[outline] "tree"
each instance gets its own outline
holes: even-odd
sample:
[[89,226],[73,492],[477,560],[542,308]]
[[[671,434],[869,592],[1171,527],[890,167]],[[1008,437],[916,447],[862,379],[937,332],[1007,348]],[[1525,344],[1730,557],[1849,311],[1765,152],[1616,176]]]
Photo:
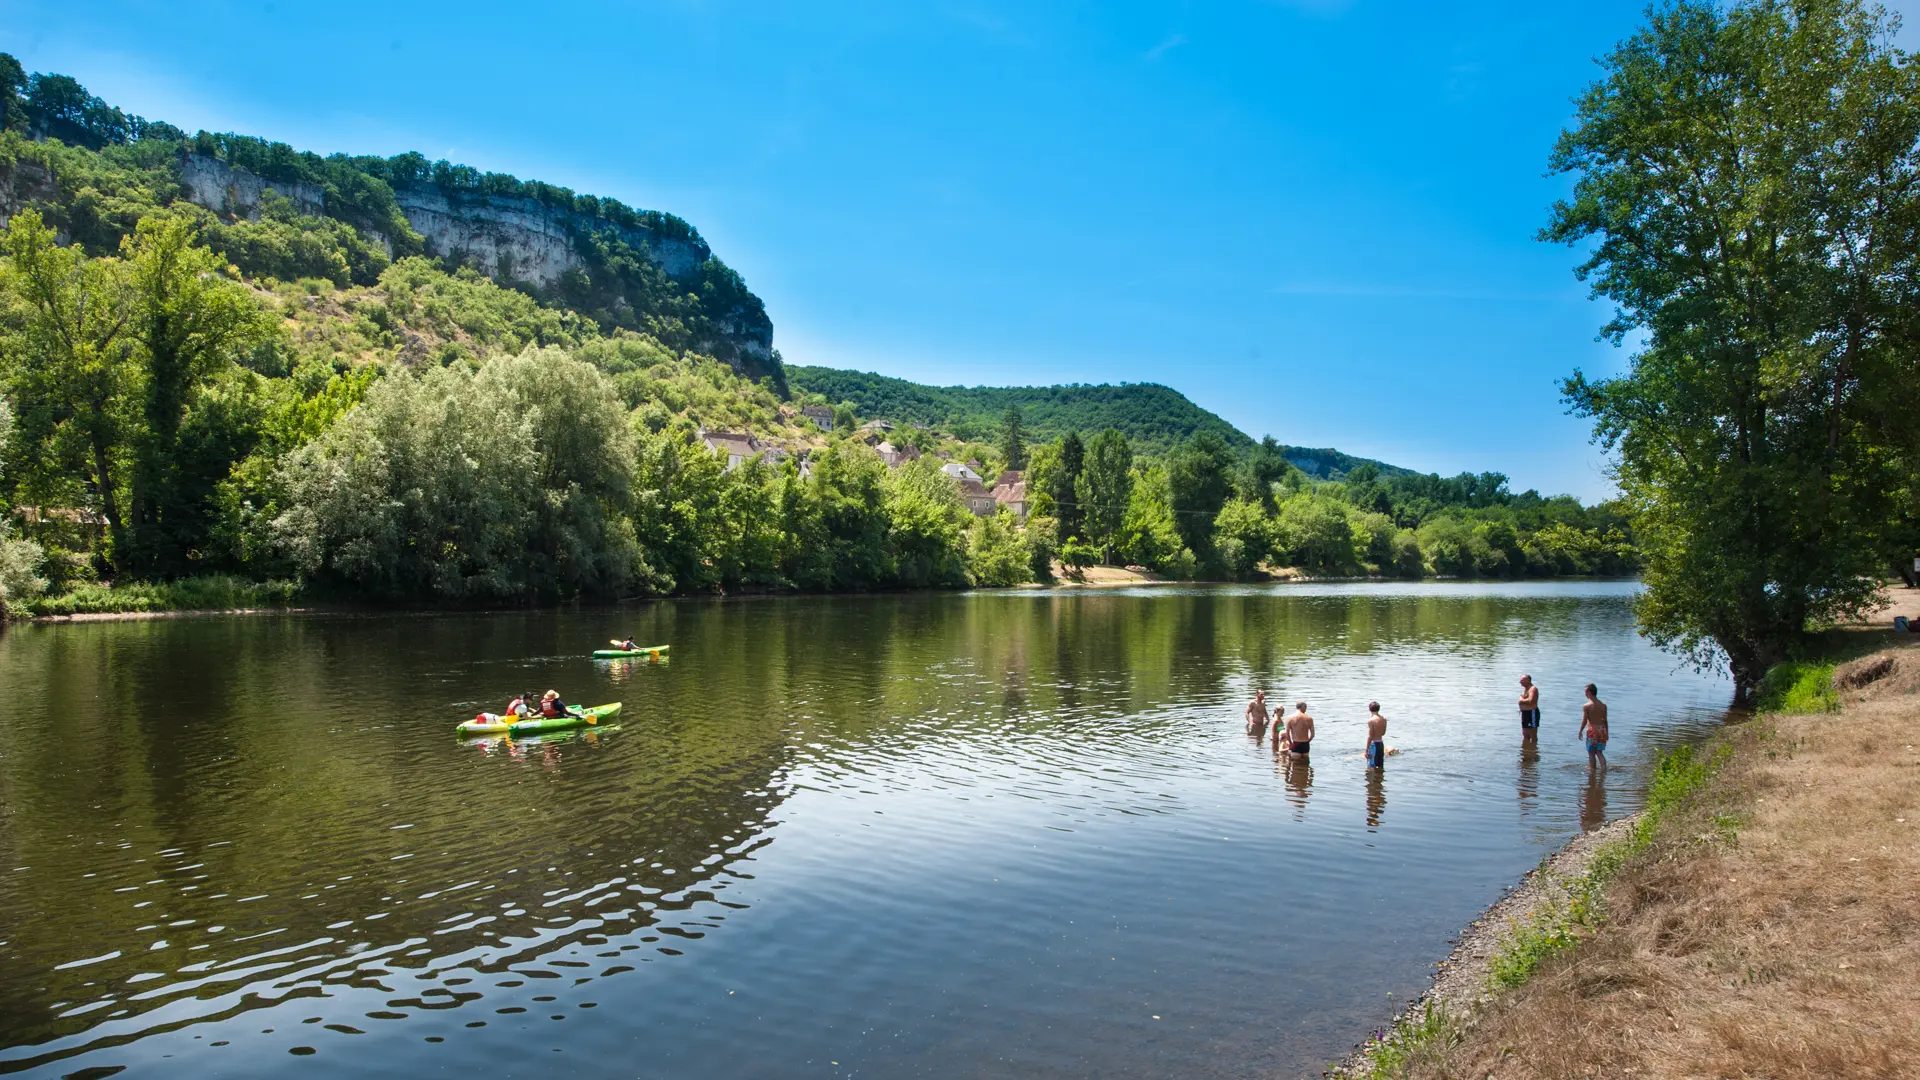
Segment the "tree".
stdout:
[[1133,485],[1133,450],[1127,437],[1115,428],[1107,428],[1092,438],[1088,446],[1079,495],[1084,511],[1083,531],[1087,539],[1101,549],[1104,561],[1111,562],[1123,528]]
[[1238,493],[1241,498],[1259,503],[1262,508],[1270,513],[1274,510],[1273,484],[1286,475],[1290,465],[1276,440],[1268,434],[1254,449],[1244,462],[1237,476]]
[[[133,296],[131,330],[140,345],[143,370],[140,432],[135,444],[127,568],[145,575],[173,575],[186,570],[188,550],[203,542],[210,526],[212,489],[250,445],[195,471],[185,459],[180,429],[194,398],[212,378],[270,334],[272,325],[245,287],[224,277],[222,263],[208,250],[193,246],[194,229],[186,218],[168,215],[142,218],[134,235],[121,243]],[[200,483],[188,482],[191,471],[213,472]]]
[[1175,525],[1186,548],[1208,565],[1213,552],[1213,523],[1230,493],[1233,459],[1224,439],[1214,431],[1201,431],[1181,443],[1167,459],[1167,479]]
[[1703,665],[1726,661],[1740,702],[1748,701],[1768,666],[1795,653],[1813,623],[1859,612],[1875,591],[1903,480],[1897,448],[1913,446],[1920,246],[1913,243],[1920,166],[1920,70],[1893,46],[1886,14],[1855,0],[1744,0],[1723,8],[1707,0],[1684,0],[1651,13],[1648,24],[1604,59],[1605,76],[1579,99],[1576,122],[1556,143],[1551,168],[1578,176],[1572,198],[1556,205],[1542,238],[1594,247],[1578,274],[1619,307],[1606,331],[1617,343],[1633,332],[1647,341],[1623,377],[1591,380],[1577,371],[1562,387],[1571,407],[1594,420],[1597,441],[1618,454],[1617,473],[1646,563],[1637,617],[1649,638]]
[[1262,561],[1268,558],[1272,552],[1274,537],[1273,523],[1258,501],[1241,498],[1228,500],[1214,521],[1215,533],[1222,564],[1233,577],[1241,579],[1252,578]]
[[1027,459],[1022,412],[1018,404],[1009,406],[1003,417],[999,449],[1008,469],[1019,470],[1025,468]]
[[27,86],[27,76],[17,59],[8,53],[0,53],[0,129],[24,132],[28,124],[24,96]]
[[954,586],[967,584],[964,548],[970,516],[961,499],[958,484],[935,466],[931,459],[923,458],[887,472],[885,477],[888,551],[900,584],[911,587]]
[[77,246],[61,248],[37,211],[29,209],[13,215],[6,234],[5,292],[19,313],[4,343],[6,377],[19,410],[16,422],[33,445],[37,467],[36,502],[52,494],[64,475],[83,470],[117,547],[125,539],[121,502],[126,435],[135,421],[130,403],[141,381],[130,330],[134,304],[126,264],[113,258],[90,259]]
[[1059,440],[1055,467],[1049,480],[1049,489],[1057,522],[1057,535],[1063,551],[1066,542],[1082,537],[1084,514],[1079,491],[1081,477],[1085,466],[1085,448],[1077,432],[1070,431]]
[[1017,529],[1011,512],[1002,506],[995,513],[975,518],[969,530],[966,551],[966,570],[968,583],[977,586],[1008,586],[1026,582],[1032,579],[1031,563],[1032,553],[1025,534]]

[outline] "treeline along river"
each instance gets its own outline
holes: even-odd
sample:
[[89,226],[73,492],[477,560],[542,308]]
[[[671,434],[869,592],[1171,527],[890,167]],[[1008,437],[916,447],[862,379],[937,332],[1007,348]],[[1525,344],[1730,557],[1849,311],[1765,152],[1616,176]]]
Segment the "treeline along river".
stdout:
[[[0,1071],[42,1075],[286,1075],[879,1076],[1234,1076],[1322,1067],[1418,991],[1452,935],[1547,851],[1580,829],[1635,810],[1650,759],[1722,720],[1727,684],[1676,669],[1632,630],[1627,582],[1032,591],[686,602],[532,615],[317,615],[10,627],[0,638],[0,682],[10,703],[0,769]],[[617,726],[543,741],[458,743],[455,722],[548,687],[581,704],[625,701]],[[1242,705],[1257,685],[1277,704],[1305,698],[1321,722],[1310,768],[1291,768],[1242,733]],[[1591,679],[1613,706],[1612,772],[1592,782],[1576,735],[1578,687]],[[1369,778],[1360,755],[1367,699],[1380,699],[1402,753]],[[1541,682],[1546,720],[1537,752],[1522,753],[1514,698],[1522,671]],[[588,650],[623,634],[674,646],[668,663],[588,661]]]

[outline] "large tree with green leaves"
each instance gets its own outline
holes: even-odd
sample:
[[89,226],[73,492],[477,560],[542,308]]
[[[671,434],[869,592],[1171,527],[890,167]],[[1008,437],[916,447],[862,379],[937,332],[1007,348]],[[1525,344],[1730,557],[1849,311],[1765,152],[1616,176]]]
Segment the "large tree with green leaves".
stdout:
[[28,443],[23,498],[34,504],[92,504],[104,516],[116,548],[124,538],[123,496],[126,435],[137,420],[133,403],[142,381],[132,329],[135,303],[125,263],[113,258],[90,259],[78,246],[61,247],[37,211],[23,210],[13,216],[7,229],[5,259],[0,265],[0,295],[7,303],[5,334],[0,340],[0,367],[18,409],[16,437]]
[[1634,510],[1646,586],[1637,608],[1643,631],[1656,642],[1706,665],[1725,661],[1745,701],[1768,666],[1793,654],[1812,624],[1858,612],[1874,593],[1907,477],[1899,468],[1915,414],[1920,208],[1920,69],[1891,44],[1891,20],[1882,9],[1852,0],[1748,0],[1730,5],[1684,0],[1653,10],[1645,27],[1604,58],[1605,76],[1579,98],[1577,119],[1555,146],[1552,168],[1577,177],[1573,196],[1555,206],[1544,239],[1593,246],[1578,274],[1618,307],[1606,335],[1643,342],[1625,376],[1591,379],[1578,372],[1563,387],[1572,408],[1594,420],[1597,440],[1618,453],[1618,482]]
[[1181,443],[1168,458],[1166,468],[1169,493],[1176,527],[1186,548],[1205,564],[1212,565],[1214,521],[1229,497],[1235,460],[1224,439],[1213,431],[1201,431]]
[[1100,548],[1106,561],[1113,561],[1115,547],[1120,541],[1133,485],[1133,451],[1130,441],[1117,429],[1107,428],[1092,438],[1087,447],[1084,469],[1080,485],[1080,500],[1084,511],[1083,530],[1086,539]]
[[1047,480],[1054,507],[1053,513],[1058,523],[1057,534],[1061,542],[1082,537],[1085,517],[1079,491],[1081,478],[1085,467],[1085,447],[1078,433],[1070,431],[1056,443],[1055,466]]
[[[226,277],[224,262],[205,248],[196,246],[193,226],[184,216],[158,215],[144,218],[122,246],[132,292],[132,332],[138,343],[143,372],[139,427],[134,452],[128,568],[144,575],[171,576],[187,571],[191,550],[203,542],[211,526],[212,491],[236,459],[251,449],[252,432],[183,439],[183,425],[198,397],[272,332],[272,323],[243,285]],[[213,443],[211,455],[194,451]]]

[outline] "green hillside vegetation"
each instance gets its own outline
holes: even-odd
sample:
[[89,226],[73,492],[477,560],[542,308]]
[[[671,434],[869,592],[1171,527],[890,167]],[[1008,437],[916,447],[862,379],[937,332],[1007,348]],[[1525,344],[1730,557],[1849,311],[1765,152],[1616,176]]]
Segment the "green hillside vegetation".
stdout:
[[1341,481],[1316,480],[1287,461],[1271,438],[1238,456],[1218,434],[1206,431],[1180,443],[1160,461],[1137,462],[1125,434],[1110,428],[1084,443],[1076,432],[1033,450],[1029,482],[1033,516],[1028,529],[1031,546],[1056,555],[1067,568],[1114,562],[1137,564],[1173,577],[1254,579],[1281,567],[1317,576],[1508,577],[1631,573],[1637,565],[1626,517],[1615,504],[1585,507],[1570,496],[1544,498],[1534,491],[1512,493],[1503,474],[1465,474],[1452,478],[1406,473],[1387,476],[1371,465],[1359,465]]
[[[767,365],[741,353],[740,336],[772,335],[765,308],[736,272],[709,254],[691,279],[671,279],[643,251],[648,241],[681,241],[704,253],[707,246],[692,226],[671,214],[633,209],[617,201],[407,153],[388,158],[336,154],[324,157],[264,139],[203,131],[190,136],[173,125],[129,115],[91,95],[69,76],[24,74],[15,58],[0,53],[0,109],[6,129],[41,141],[16,140],[0,152],[0,204],[33,203],[62,235],[97,252],[112,252],[141,218],[161,208],[195,219],[204,242],[249,277],[324,278],[338,285],[372,284],[392,259],[428,253],[397,201],[396,191],[432,189],[455,206],[497,198],[527,200],[563,215],[572,249],[586,264],[545,288],[513,278],[512,267],[483,268],[539,301],[588,317],[602,328],[640,331],[679,351],[698,347],[752,374],[782,379],[777,356]],[[276,183],[305,185],[323,193],[324,213],[302,217],[286,197],[269,194],[257,219],[225,220],[184,200],[183,169],[189,154],[210,159]]]
[[[0,143],[10,218],[0,239],[0,603],[17,614],[336,598],[402,604],[528,603],[738,590],[847,590],[1017,584],[1098,559],[1139,563],[1176,577],[1254,576],[1264,566],[1297,565],[1318,573],[1609,573],[1626,564],[1627,547],[1608,509],[1506,492],[1503,476],[1439,479],[1351,464],[1344,483],[1308,477],[1270,439],[1258,445],[1164,387],[1059,388],[1060,409],[1026,426],[1018,403],[1041,391],[1007,391],[998,421],[899,426],[886,437],[922,457],[890,469],[856,424],[889,410],[842,407],[826,432],[804,417],[773,374],[758,379],[688,344],[697,338],[663,314],[634,326],[583,301],[520,288],[388,243],[377,184],[332,194],[368,170],[331,171],[327,215],[301,214],[289,199],[264,198],[252,219],[188,204],[166,178],[188,150],[170,129],[89,105],[60,114],[43,100],[54,76],[12,81]],[[1009,512],[973,515],[939,459],[976,460],[988,476],[1007,463],[1027,464],[1038,517],[1024,526]],[[698,439],[702,428],[757,437],[786,454],[732,468]],[[1072,429],[1046,442],[1050,429],[1084,416],[1112,420],[1085,447]],[[1186,431],[1154,424],[1142,402],[1185,417]],[[60,124],[85,122],[88,145],[63,145]]]
[[[788,366],[787,380],[800,400],[827,405],[849,404],[859,415],[903,423],[916,423],[950,432],[964,440],[984,441],[997,438],[1008,409],[1018,409],[1034,439],[1056,439],[1070,431],[1095,432],[1111,428],[1122,432],[1143,456],[1161,457],[1180,442],[1206,430],[1217,433],[1236,454],[1250,451],[1255,441],[1212,412],[1198,406],[1176,390],[1156,384],[1074,385],[1039,387],[934,387],[876,374],[814,366]],[[1333,479],[1368,464],[1383,474],[1396,475],[1407,470],[1333,450],[1283,446],[1287,458],[1310,475]]]

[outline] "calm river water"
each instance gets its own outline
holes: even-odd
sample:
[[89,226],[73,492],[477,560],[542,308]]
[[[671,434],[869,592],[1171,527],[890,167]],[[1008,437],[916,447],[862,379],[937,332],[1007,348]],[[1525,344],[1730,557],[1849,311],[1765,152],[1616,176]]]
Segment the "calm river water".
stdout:
[[[1698,736],[1723,718],[1727,685],[1679,670],[1632,632],[1626,582],[1183,588],[688,602],[544,614],[253,617],[11,628],[0,635],[0,685],[11,708],[0,750],[0,1071],[47,1076],[336,1076],[951,1077],[1284,1076],[1319,1070],[1418,992],[1455,933],[1543,854],[1580,829],[1633,811],[1656,749]],[[544,741],[459,743],[452,726],[520,690],[553,687],[575,703],[625,702],[618,727]],[[1310,768],[1288,768],[1242,733],[1241,709],[1252,687],[1310,702],[1322,728]],[[1613,706],[1613,770],[1592,780],[1576,737],[1578,687],[1592,679]],[[1360,754],[1367,699],[1381,700],[1402,754],[1368,777]],[[1545,726],[1537,753],[1522,753],[1514,701],[1523,670],[1542,683]],[[591,662],[587,651],[620,633],[673,645],[671,663]]]

